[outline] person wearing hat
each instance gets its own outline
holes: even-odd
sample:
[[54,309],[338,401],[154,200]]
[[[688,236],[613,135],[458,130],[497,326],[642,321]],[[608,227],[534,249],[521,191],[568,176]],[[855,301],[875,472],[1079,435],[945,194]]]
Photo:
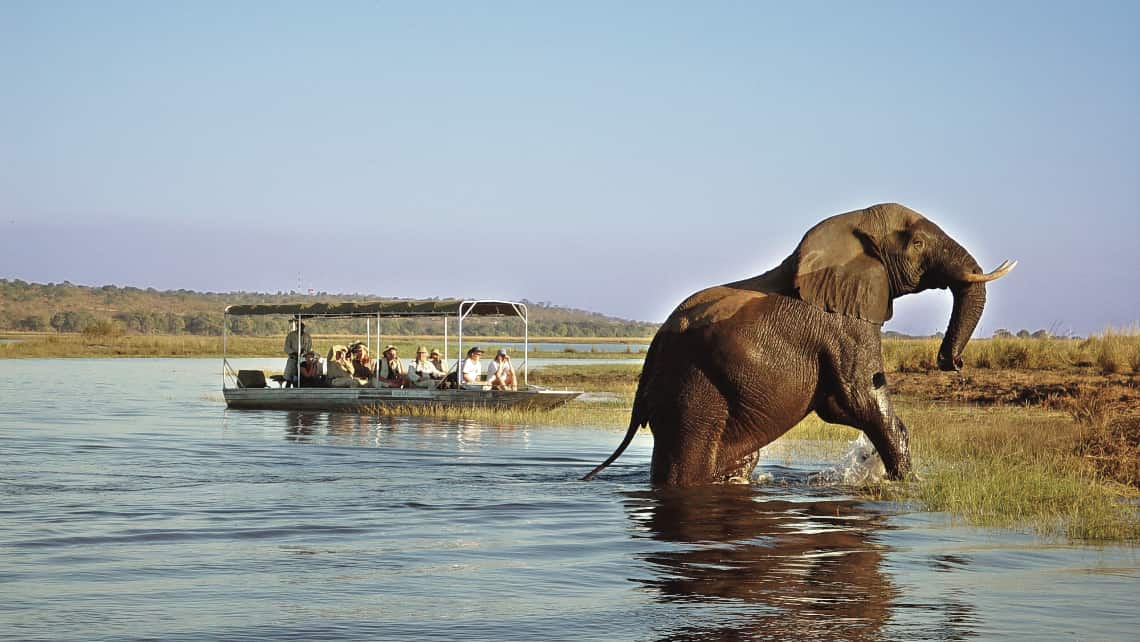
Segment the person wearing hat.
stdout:
[[349,348],[351,360],[353,367],[353,376],[358,379],[364,380],[366,382],[375,375],[375,364],[368,352],[366,344],[358,342],[351,345]]
[[477,382],[482,374],[482,366],[479,360],[484,351],[477,346],[471,348],[467,353],[467,357],[464,362],[462,370],[462,379],[464,383],[473,382]]
[[408,377],[412,384],[421,388],[431,388],[436,386],[435,380],[442,379],[444,375],[428,357],[428,352],[426,346],[420,346],[417,350],[415,359],[410,366],[408,372]]
[[283,351],[288,355],[284,375],[287,385],[296,385],[298,374],[298,356],[312,350],[312,340],[305,328],[305,324],[301,322],[298,329],[297,320],[292,320],[290,329],[285,338]]
[[500,348],[488,368],[488,379],[491,383],[492,390],[517,390],[517,383],[514,369],[512,365],[508,354],[505,349]]
[[320,359],[316,353],[311,350],[304,354],[304,361],[300,363],[299,369],[300,373],[300,385],[303,387],[320,387],[324,385],[324,376]]
[[348,357],[348,348],[343,345],[332,345],[327,359],[325,381],[329,387],[342,388],[352,388],[361,387],[361,382],[353,376],[353,366]]
[[439,372],[443,373],[445,370],[442,360],[442,355],[438,349],[432,349],[429,355],[430,360]]
[[383,351],[383,358],[380,365],[379,379],[381,384],[386,387],[403,388],[410,387],[413,383],[409,380],[406,367],[398,355],[398,349],[393,345],[387,345]]

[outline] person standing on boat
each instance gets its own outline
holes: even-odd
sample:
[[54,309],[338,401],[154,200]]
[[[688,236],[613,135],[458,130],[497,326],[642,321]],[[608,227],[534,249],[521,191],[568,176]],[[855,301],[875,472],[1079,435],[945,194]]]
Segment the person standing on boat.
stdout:
[[488,367],[488,379],[491,383],[492,390],[517,390],[517,384],[515,372],[510,360],[510,358],[505,349],[500,348],[492,361]]
[[484,352],[478,347],[473,347],[468,352],[462,368],[462,381],[466,383],[478,381],[482,374],[482,366],[480,362],[480,357]]
[[298,356],[312,350],[312,340],[305,328],[305,324],[301,322],[299,328],[295,319],[291,324],[291,328],[285,339],[283,350],[288,356],[284,374],[287,385],[297,386],[298,373]]
[[413,385],[422,388],[432,388],[436,386],[436,381],[443,378],[444,374],[428,357],[428,352],[426,346],[420,346],[417,350],[415,359],[410,366],[408,372],[408,376]]
[[406,367],[398,355],[398,349],[393,345],[387,345],[383,352],[383,358],[380,365],[379,378],[381,385],[387,387],[402,388],[411,387],[412,383],[408,376]]

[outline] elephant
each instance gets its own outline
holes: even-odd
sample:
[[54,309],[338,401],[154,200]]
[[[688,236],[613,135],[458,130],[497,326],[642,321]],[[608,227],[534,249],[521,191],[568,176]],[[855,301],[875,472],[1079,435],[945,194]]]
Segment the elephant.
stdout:
[[919,213],[897,203],[884,203],[826,218],[808,230],[797,247],[780,265],[758,276],[701,290],[687,298],[671,313],[655,335],[646,354],[626,434],[612,456],[582,478],[587,481],[619,457],[641,427],[648,425],[654,436],[650,481],[657,486],[689,486],[749,480],[759,458],[758,450],[782,435],[813,411],[824,421],[851,426],[864,432],[877,450],[891,479],[905,478],[911,467],[907,428],[895,413],[887,391],[881,349],[881,325],[892,317],[894,298],[934,288],[952,290],[953,310],[935,362],[941,371],[959,371],[962,365],[961,355],[983,312],[987,283],[1007,274],[1017,263],[1009,260],[985,275],[976,261],[960,244]]

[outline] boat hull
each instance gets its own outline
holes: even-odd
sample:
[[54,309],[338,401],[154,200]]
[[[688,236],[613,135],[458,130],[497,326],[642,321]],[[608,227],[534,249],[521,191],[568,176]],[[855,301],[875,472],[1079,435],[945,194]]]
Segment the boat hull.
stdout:
[[525,390],[516,391],[476,390],[389,389],[381,388],[227,388],[223,392],[228,407],[232,409],[357,411],[373,409],[389,412],[412,412],[434,408],[457,408],[479,407],[499,409],[513,408],[543,410],[555,408],[579,396],[580,391]]

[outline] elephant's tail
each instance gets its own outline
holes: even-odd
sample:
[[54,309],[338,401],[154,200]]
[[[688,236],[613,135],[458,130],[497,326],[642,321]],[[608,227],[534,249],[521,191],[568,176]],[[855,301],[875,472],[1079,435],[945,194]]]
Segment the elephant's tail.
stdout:
[[651,380],[657,353],[660,349],[662,334],[658,333],[654,338],[648,350],[632,407],[630,424],[622,442],[609,458],[583,477],[581,481],[589,481],[619,457],[629,445],[639,428],[649,424],[650,412],[649,392],[654,384]]
[[645,422],[638,420],[638,414],[634,412],[630,425],[621,444],[616,449],[605,461],[581,478],[582,481],[588,481],[592,479],[621,455],[631,442],[638,430]]

